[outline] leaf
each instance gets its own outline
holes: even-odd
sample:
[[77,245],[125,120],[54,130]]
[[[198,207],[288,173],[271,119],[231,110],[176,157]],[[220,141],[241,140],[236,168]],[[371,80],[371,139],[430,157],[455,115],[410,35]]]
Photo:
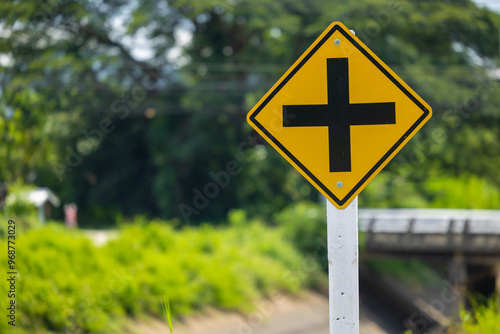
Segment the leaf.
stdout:
[[162,304],[165,315],[169,326],[170,332],[172,334],[173,334],[173,329],[171,317],[171,311],[170,307],[169,300],[168,298],[163,297],[163,302]]

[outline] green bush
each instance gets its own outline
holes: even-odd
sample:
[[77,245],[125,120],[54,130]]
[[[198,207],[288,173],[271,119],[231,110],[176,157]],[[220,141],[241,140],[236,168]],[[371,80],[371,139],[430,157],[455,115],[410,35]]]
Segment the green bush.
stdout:
[[292,243],[296,247],[304,254],[311,256],[317,260],[325,271],[328,267],[327,258],[327,249],[326,245],[327,235],[326,215],[325,206],[321,204],[312,202],[302,201],[291,205],[275,215],[273,220],[279,227],[283,229],[285,235]]
[[[278,227],[282,229],[285,237],[306,257],[319,263],[325,273],[328,269],[327,240],[326,207],[325,204],[321,203],[305,201],[301,201],[293,204],[278,213],[273,217],[273,221]],[[364,250],[364,235],[360,232],[359,239],[359,249]],[[315,288],[324,288],[321,286],[315,286]],[[321,281],[316,282],[321,285]]]
[[[57,225],[52,225],[39,229],[31,230],[17,236],[16,247],[17,251],[16,268],[18,273],[16,301],[18,325],[30,332],[44,328],[48,330],[74,332],[76,333],[101,329],[108,323],[107,311],[111,313],[120,311],[120,306],[103,288],[102,283],[109,281],[116,266],[108,257],[103,255],[88,239],[76,231],[69,231]],[[2,248],[6,249],[6,241],[2,240],[0,244]],[[2,251],[1,258],[2,264],[6,260]],[[0,289],[5,288],[2,284]]]
[[9,219],[15,221],[16,225],[16,233],[22,233],[28,230],[33,229],[39,228],[43,225],[39,221],[36,213],[17,215],[9,214],[5,212],[0,211],[0,239],[6,238],[8,230],[7,229]]
[[442,288],[442,279],[436,271],[427,263],[418,259],[405,259],[389,258],[387,259],[380,259],[364,260],[363,264],[381,276],[389,276],[399,281],[408,287],[410,287],[415,290],[421,290],[427,287],[438,288]]
[[455,208],[478,209],[498,209],[500,206],[500,189],[486,180],[472,175],[468,176],[463,176],[456,178],[445,177],[429,179],[425,184],[425,189],[430,195],[431,199],[429,206],[435,208]]
[[458,176],[452,176],[433,173],[421,183],[414,182],[410,180],[388,172],[382,172],[372,181],[360,195],[360,207],[412,208],[444,208],[479,209],[498,209],[500,206],[500,188],[495,184],[490,182],[486,179],[471,175],[465,174]]
[[[17,285],[17,318],[22,329],[28,333],[49,331],[79,333],[120,332],[119,324],[126,316],[147,314],[161,316],[161,297],[169,296],[173,315],[186,315],[207,305],[228,309],[247,311],[252,309],[252,302],[278,291],[292,293],[312,282],[319,271],[317,267],[304,264],[305,260],[286,239],[282,230],[265,226],[258,222],[239,222],[236,215],[232,215],[230,227],[216,228],[209,225],[178,230],[161,221],[153,221],[147,224],[139,222],[122,226],[117,237],[99,249],[81,232],[51,224],[42,228],[30,230],[18,236],[16,269],[19,273]],[[0,325],[0,332],[4,332],[8,325],[3,321]],[[6,239],[0,239],[0,248],[6,249]],[[6,264],[6,253],[1,251],[0,260]],[[0,293],[5,296],[6,284],[1,284]]]
[[9,190],[4,209],[0,211],[0,239],[5,238],[7,234],[7,222],[13,219],[16,223],[16,232],[22,232],[29,229],[42,226],[38,219],[37,209],[35,205],[27,200],[26,194],[36,188],[34,186],[26,185],[21,182],[17,182],[9,185]]

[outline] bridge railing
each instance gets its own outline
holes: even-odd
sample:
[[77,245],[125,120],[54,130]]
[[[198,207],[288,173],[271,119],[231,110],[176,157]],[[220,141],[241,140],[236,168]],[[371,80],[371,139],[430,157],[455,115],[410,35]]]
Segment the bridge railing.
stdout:
[[377,233],[403,233],[440,234],[456,233],[459,234],[465,233],[472,234],[500,234],[500,210],[475,210],[431,209],[359,209],[359,227],[361,231]]
[[500,210],[465,210],[443,209],[359,209],[359,229],[367,234],[367,248],[371,250],[389,251],[394,252],[400,251],[431,252],[447,252],[462,251],[468,253],[486,254],[500,253]]

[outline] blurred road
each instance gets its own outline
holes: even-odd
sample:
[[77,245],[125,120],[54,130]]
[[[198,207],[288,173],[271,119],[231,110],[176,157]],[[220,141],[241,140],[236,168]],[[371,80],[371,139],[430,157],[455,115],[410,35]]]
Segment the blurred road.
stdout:
[[[256,304],[256,310],[248,315],[243,315],[233,312],[226,312],[210,309],[202,315],[188,317],[183,322],[174,322],[174,334],[181,334],[328,334],[328,300],[325,296],[311,292],[306,292],[300,298],[282,297],[276,301],[266,301]],[[167,324],[158,320],[152,320],[147,322],[140,322],[136,324],[134,333],[152,334],[161,333],[170,333]],[[385,334],[386,332],[381,329],[374,323],[362,316],[360,320],[360,334]]]

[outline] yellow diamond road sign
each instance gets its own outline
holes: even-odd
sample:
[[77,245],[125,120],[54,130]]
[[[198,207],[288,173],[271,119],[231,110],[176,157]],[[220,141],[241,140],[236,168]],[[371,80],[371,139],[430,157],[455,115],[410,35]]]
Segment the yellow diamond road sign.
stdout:
[[341,22],[333,22],[318,38],[256,105],[248,114],[248,123],[277,150],[310,182],[339,209],[345,208],[423,125],[432,115],[431,107],[424,101],[350,31]]

